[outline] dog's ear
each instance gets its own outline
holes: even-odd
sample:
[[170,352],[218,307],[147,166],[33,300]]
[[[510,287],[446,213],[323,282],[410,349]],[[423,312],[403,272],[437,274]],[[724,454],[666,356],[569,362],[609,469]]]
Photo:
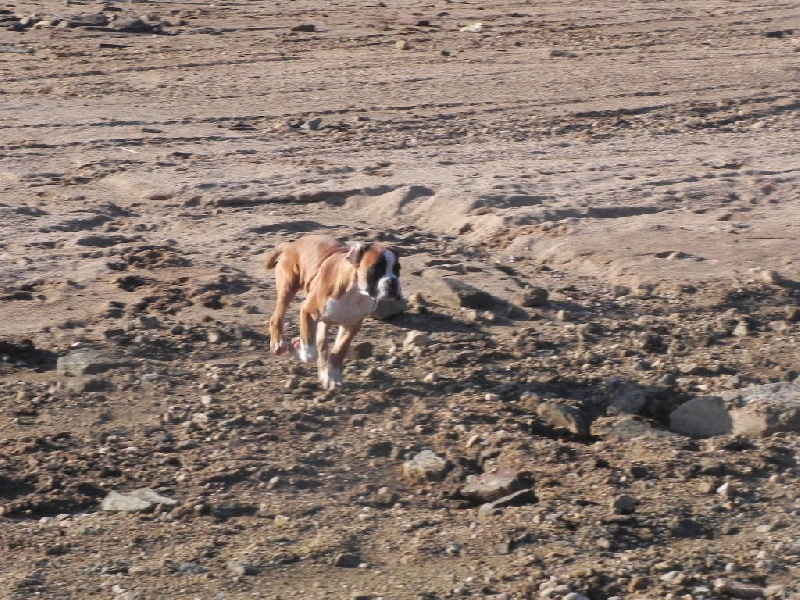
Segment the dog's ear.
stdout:
[[356,266],[359,265],[367,248],[367,245],[361,242],[356,242],[350,246],[346,256],[347,260]]

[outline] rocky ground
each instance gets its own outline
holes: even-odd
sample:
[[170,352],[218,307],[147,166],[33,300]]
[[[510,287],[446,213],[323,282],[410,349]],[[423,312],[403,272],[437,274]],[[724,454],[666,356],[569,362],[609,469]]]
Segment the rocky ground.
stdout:
[[[222,599],[669,598],[800,598],[800,381],[800,231],[797,8],[795,2],[494,2],[187,2],[47,1],[6,3],[0,18],[0,598]],[[400,251],[408,311],[364,326],[346,368],[344,389],[322,393],[311,368],[266,353],[274,286],[262,257],[277,242],[310,231],[389,243]]]

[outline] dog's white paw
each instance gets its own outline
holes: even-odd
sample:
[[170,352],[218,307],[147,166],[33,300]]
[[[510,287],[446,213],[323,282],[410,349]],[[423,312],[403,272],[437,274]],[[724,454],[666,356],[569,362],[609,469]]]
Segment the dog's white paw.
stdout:
[[308,345],[303,342],[301,338],[293,338],[290,349],[293,355],[299,360],[306,363],[312,362],[317,359],[317,349],[312,345]]
[[319,377],[322,388],[326,390],[333,390],[342,386],[342,374],[340,369],[328,366],[326,370],[321,370],[319,373]]

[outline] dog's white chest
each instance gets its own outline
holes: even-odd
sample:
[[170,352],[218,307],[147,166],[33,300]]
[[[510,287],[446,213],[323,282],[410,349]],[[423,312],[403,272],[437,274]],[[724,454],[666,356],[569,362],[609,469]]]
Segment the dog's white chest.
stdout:
[[358,322],[374,311],[378,302],[355,286],[336,299],[331,298],[327,300],[325,309],[321,316],[321,320],[331,325],[336,325],[349,326]]

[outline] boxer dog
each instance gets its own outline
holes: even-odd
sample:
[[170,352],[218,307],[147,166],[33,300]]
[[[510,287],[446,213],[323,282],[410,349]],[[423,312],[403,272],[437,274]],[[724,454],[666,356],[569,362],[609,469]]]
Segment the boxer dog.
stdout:
[[[348,246],[327,235],[307,235],[293,242],[282,242],[266,256],[265,266],[269,269],[275,269],[277,296],[275,310],[269,321],[271,353],[277,356],[287,351],[303,362],[317,361],[319,379],[323,389],[330,390],[341,385],[343,360],[352,340],[360,328],[365,317],[375,310],[379,301],[386,299],[399,299],[401,295],[399,278],[400,266],[396,253],[378,244],[357,242]],[[289,345],[283,338],[283,324],[288,305],[301,289],[305,291],[306,297],[300,309],[300,337],[292,339]],[[333,346],[329,353],[327,338],[328,330],[331,325],[340,327]]]

